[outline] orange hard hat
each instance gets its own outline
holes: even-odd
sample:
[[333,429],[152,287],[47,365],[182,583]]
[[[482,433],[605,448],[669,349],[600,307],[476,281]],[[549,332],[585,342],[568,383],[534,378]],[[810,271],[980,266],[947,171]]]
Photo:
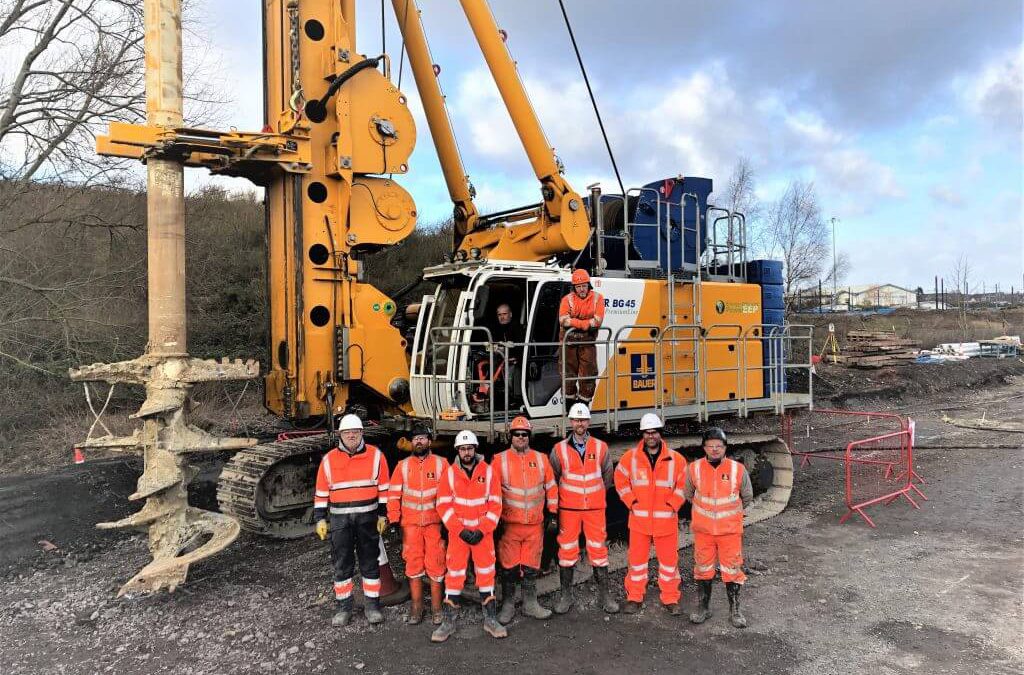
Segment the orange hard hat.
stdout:
[[512,421],[510,425],[510,430],[515,431],[519,430],[532,431],[532,426],[529,420],[523,416],[517,416]]
[[586,270],[582,269],[576,269],[572,275],[572,284],[575,285],[582,284],[586,283],[589,284],[591,279],[589,274]]

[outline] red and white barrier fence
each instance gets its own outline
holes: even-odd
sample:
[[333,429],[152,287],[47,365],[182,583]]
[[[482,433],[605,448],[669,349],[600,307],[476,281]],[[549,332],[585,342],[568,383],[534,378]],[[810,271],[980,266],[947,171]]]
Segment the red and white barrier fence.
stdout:
[[[903,496],[915,509],[920,508],[913,495],[928,500],[919,486],[925,482],[915,470],[913,465],[914,421],[910,418],[891,413],[829,409],[813,410],[814,419],[826,421],[818,428],[850,430],[852,435],[870,434],[846,443],[843,451],[793,451],[792,455],[801,457],[800,467],[808,466],[815,458],[842,462],[844,471],[844,501],[847,511],[838,521],[843,524],[853,515],[859,515],[871,528],[876,526],[864,509],[879,504],[887,505]],[[808,425],[808,438],[812,428]]]

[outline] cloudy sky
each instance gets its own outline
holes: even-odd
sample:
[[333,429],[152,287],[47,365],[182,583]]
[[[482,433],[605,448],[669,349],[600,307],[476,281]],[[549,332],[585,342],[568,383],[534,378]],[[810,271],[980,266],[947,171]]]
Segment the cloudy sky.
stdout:
[[[1022,5],[1021,0],[894,0],[820,1],[565,0],[627,187],[678,174],[712,177],[722,189],[739,157],[748,157],[755,170],[759,198],[774,200],[794,178],[814,182],[826,218],[838,217],[838,250],[849,255],[852,265],[847,284],[886,282],[930,288],[935,274],[949,276],[957,258],[965,252],[974,270],[972,288],[1021,288],[1024,271],[1024,217],[1022,211]],[[456,0],[421,0],[423,17],[464,158],[484,212],[536,201],[537,186]],[[549,138],[567,167],[566,175],[578,191],[599,180],[611,191],[614,179],[556,0],[492,0],[491,4]],[[207,1],[203,10],[212,39],[206,43],[235,105],[227,117],[241,129],[261,126],[259,0]],[[425,224],[445,218],[451,208],[408,69],[402,83],[416,107],[420,140],[403,183],[416,198]],[[359,51],[372,56],[381,50],[380,3],[364,2],[359,19]],[[396,57],[400,38],[387,1],[388,48]]]

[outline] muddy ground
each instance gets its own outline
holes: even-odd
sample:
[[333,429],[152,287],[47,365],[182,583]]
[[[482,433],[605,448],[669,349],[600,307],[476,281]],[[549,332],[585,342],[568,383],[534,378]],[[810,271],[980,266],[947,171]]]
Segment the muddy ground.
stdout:
[[[144,538],[95,532],[88,524],[129,511],[123,497],[132,490],[136,467],[125,461],[105,460],[34,477],[6,477],[0,484],[0,673],[125,673],[358,672],[370,674],[514,672],[615,673],[1018,673],[1024,671],[1022,592],[1024,588],[1024,461],[1021,435],[955,428],[941,422],[941,414],[1006,419],[1024,416],[1024,377],[1006,377],[1007,372],[990,365],[906,376],[872,373],[882,385],[868,397],[842,397],[850,407],[881,407],[908,412],[918,421],[916,467],[926,481],[927,501],[916,511],[904,502],[870,508],[877,530],[859,521],[837,524],[843,512],[841,464],[818,459],[796,473],[793,499],[785,513],[747,529],[746,545],[749,580],[743,594],[750,627],[740,632],[727,626],[724,590],[717,585],[713,600],[714,618],[699,628],[662,612],[653,589],[639,616],[606,616],[595,607],[586,584],[576,591],[584,602],[569,615],[542,622],[516,618],[507,640],[495,641],[480,631],[478,609],[464,609],[458,637],[443,646],[429,644],[430,626],[409,627],[402,622],[406,607],[389,608],[383,628],[369,629],[360,616],[349,629],[331,629],[327,551],[318,541],[272,541],[244,535],[223,554],[193,567],[188,583],[173,595],[116,599],[116,588],[147,561]],[[834,447],[865,431],[805,416],[793,426],[799,449]],[[821,403],[845,390],[852,371],[821,371]],[[683,602],[688,612],[695,600],[692,582],[686,581]],[[680,562],[687,580],[693,563],[689,548]],[[935,388],[907,383],[918,380],[943,383]],[[621,597],[622,572],[615,574],[616,593]]]

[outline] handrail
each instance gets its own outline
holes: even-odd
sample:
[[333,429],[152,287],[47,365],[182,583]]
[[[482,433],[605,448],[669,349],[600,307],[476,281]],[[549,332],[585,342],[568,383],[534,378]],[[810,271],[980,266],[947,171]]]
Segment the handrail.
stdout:
[[[643,187],[638,188],[629,188],[623,196],[623,209],[624,229],[632,240],[633,239],[630,227],[654,227],[659,236],[656,237],[656,263],[659,268],[661,264],[661,239],[660,235],[661,227],[661,194],[656,188]],[[631,223],[629,219],[629,208],[628,197],[635,192],[638,196],[637,204],[639,209],[639,202],[644,192],[654,192],[656,201],[656,223]],[[629,270],[629,248],[627,244],[626,251],[626,269]]]
[[[711,368],[707,352],[709,342],[727,342],[732,341],[736,343],[736,351],[739,351],[743,328],[741,324],[713,324],[704,328],[703,345],[705,366],[703,370],[704,390],[703,404],[705,412],[705,419],[707,419],[708,405],[708,376],[710,372],[730,372],[734,368]],[[745,379],[740,371],[741,355],[736,353],[737,389],[738,398],[742,392],[742,383]],[[711,337],[710,333],[719,328],[736,329],[736,335],[731,336]]]
[[[557,428],[561,433],[567,432],[565,395],[571,383],[594,381],[595,395],[601,382],[605,382],[603,411],[608,431],[617,431],[623,423],[619,381],[627,372],[619,362],[619,348],[629,344],[650,345],[655,357],[653,409],[664,417],[668,409],[679,405],[680,378],[692,378],[694,389],[691,398],[698,421],[707,421],[711,416],[710,385],[711,373],[735,373],[737,398],[727,407],[740,417],[747,417],[752,409],[748,378],[753,372],[761,373],[766,387],[762,397],[770,400],[770,409],[779,414],[786,412],[787,400],[781,384],[793,369],[808,371],[807,395],[813,396],[811,349],[798,361],[787,360],[786,355],[796,353],[793,347],[798,343],[813,344],[813,327],[808,325],[742,324],[713,324],[703,328],[694,323],[659,326],[655,324],[632,324],[614,329],[601,325],[592,340],[572,340],[585,331],[570,328],[559,341],[496,342],[487,326],[436,326],[427,331],[431,368],[423,367],[421,378],[430,378],[422,389],[425,403],[436,415],[452,404],[463,413],[493,422],[487,439],[509,431],[512,387],[519,385],[523,396],[522,381],[512,382],[510,370],[503,379],[504,402],[499,408],[493,376],[499,357],[507,364],[512,348],[523,347],[525,367],[533,347],[554,347],[558,348],[562,387],[562,412]],[[604,347],[596,375],[580,375],[567,372],[567,349],[572,343]],[[710,367],[710,349],[715,343],[734,344],[737,352],[732,363]],[[475,385],[488,384],[487,411],[472,411],[469,399]],[[488,377],[478,377],[468,355],[475,348],[487,349]],[[763,344],[760,366],[750,351],[755,340]],[[692,367],[680,367],[677,361],[680,353],[693,357]],[[438,372],[438,359],[443,350],[449,350],[443,372]],[[474,331],[480,331],[483,340],[462,340]],[[630,336],[635,330],[655,332]],[[665,349],[672,350],[667,360]],[[757,409],[766,409],[764,402]],[[454,350],[463,346],[467,351]]]
[[[657,401],[661,394],[662,386],[658,365],[661,361],[660,340],[660,327],[653,324],[631,324],[620,327],[615,333],[613,338],[612,359],[614,365],[615,375],[612,381],[611,400],[617,402],[611,415],[611,426],[610,431],[616,431],[618,427],[618,384],[619,376],[617,370],[617,360],[619,344],[645,344],[650,343],[654,346],[655,372],[655,408],[658,408]],[[633,338],[619,339],[624,330],[645,329],[656,331],[656,335],[648,338]],[[606,402],[610,399],[606,395]]]
[[[594,380],[594,394],[596,398],[598,382],[609,377],[607,373],[602,377],[600,373],[599,361],[596,357],[597,346],[602,345],[606,346],[606,351],[611,353],[612,368],[614,372],[615,357],[614,359],[615,349],[607,350],[612,341],[596,339],[592,341],[580,340],[570,341],[577,345],[593,345],[595,349],[595,366],[599,372],[593,376],[579,376],[567,377],[566,364],[566,350],[569,336],[575,331],[579,334],[584,334],[590,331],[582,331],[575,328],[569,328],[562,336],[560,342],[561,346],[560,361],[562,380],[562,409],[563,413],[560,417],[559,426],[560,433],[564,436],[568,432],[565,420],[568,412],[566,406],[567,398],[565,394],[567,388],[566,384],[571,381],[579,388],[579,382]],[[611,416],[610,399],[606,392],[605,399],[605,409],[606,419]],[[602,331],[606,331],[611,336],[611,327],[598,326],[595,333],[599,337]],[[593,399],[591,399],[591,413],[592,409]]]
[[[450,392],[452,399],[452,406],[462,408],[455,405],[455,397],[460,395],[464,401],[466,397],[465,385],[473,385],[488,384],[488,417],[492,424],[487,433],[488,442],[493,441],[495,436],[493,424],[495,415],[493,376],[494,372],[494,354],[495,348],[500,352],[504,363],[508,365],[508,354],[503,344],[494,342],[490,329],[485,326],[431,327],[429,333],[451,333],[456,331],[472,333],[477,330],[486,334],[487,341],[462,340],[450,335],[449,341],[441,341],[433,338],[430,340],[432,373],[428,376],[434,378],[434,386],[428,388],[434,413],[439,415],[442,409],[440,405],[440,386],[445,385],[461,385],[461,392],[458,386]],[[445,377],[438,377],[436,371],[437,349],[446,347],[450,349],[457,346],[467,348],[467,356],[474,346],[485,347],[488,357],[488,379],[473,377],[472,364],[469,364],[469,377],[456,377],[454,371],[459,367],[458,358],[454,362],[450,355],[446,362],[446,370]],[[505,434],[509,431],[508,407],[509,403],[509,377],[505,376],[503,380],[505,392],[504,401],[504,414]]]
[[[701,382],[699,376],[701,360],[700,353],[701,330],[699,325],[693,324],[670,324],[661,331],[662,351],[664,355],[664,346],[666,342],[672,345],[679,342],[691,341],[693,345],[692,352],[695,366],[691,369],[676,369],[676,351],[675,347],[670,347],[672,355],[672,366],[663,372],[663,383],[672,378],[663,388],[668,390],[675,404],[676,378],[680,375],[692,375],[694,384],[693,400],[695,404],[699,403],[702,390]],[[670,338],[669,335],[678,330],[692,330],[692,337]],[[667,407],[663,399],[662,411]]]

